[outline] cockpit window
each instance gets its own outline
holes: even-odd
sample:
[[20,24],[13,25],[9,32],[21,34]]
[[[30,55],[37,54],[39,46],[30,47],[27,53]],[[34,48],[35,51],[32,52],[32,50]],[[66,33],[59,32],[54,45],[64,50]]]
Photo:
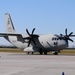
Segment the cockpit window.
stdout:
[[52,40],[60,40],[58,38],[54,37],[53,36]]
[[54,40],[54,38],[51,39]]
[[59,40],[59,38],[56,39]]

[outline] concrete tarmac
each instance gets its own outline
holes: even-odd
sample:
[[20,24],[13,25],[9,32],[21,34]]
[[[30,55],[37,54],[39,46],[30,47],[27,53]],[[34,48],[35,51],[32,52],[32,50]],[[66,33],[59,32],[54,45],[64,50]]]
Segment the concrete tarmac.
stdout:
[[62,75],[62,71],[63,73],[64,71],[65,75],[75,75],[75,56],[63,55],[27,55],[24,53],[0,53],[0,57],[1,55],[0,60],[0,75]]

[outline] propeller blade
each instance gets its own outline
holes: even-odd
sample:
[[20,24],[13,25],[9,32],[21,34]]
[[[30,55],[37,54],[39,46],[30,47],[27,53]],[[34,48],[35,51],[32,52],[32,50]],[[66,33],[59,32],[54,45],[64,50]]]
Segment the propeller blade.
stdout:
[[68,40],[66,40],[67,44],[67,48],[68,46]]
[[26,47],[29,47],[31,43],[31,41],[36,45],[35,41],[33,41],[35,40],[31,38],[28,43],[28,46]]
[[27,47],[29,47],[31,42],[31,39],[30,39]]
[[26,30],[27,34],[30,36],[31,36],[27,28]]
[[74,42],[72,39],[68,38],[68,40],[71,40],[69,41]]
[[35,45],[37,44],[35,42],[33,38],[32,40]]
[[75,37],[75,35],[70,35],[70,37]]
[[63,34],[60,34],[60,36],[63,36]]
[[72,32],[68,35],[70,36],[74,33]]
[[66,37],[67,35],[67,29],[66,27],[65,31]]
[[32,32],[32,36],[35,30],[35,28],[33,28]]

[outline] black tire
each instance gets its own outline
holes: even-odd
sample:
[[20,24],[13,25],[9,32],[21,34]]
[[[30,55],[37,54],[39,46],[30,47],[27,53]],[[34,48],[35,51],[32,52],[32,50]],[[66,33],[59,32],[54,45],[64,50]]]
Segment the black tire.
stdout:
[[45,55],[47,55],[47,52],[44,52]]
[[34,52],[31,53],[34,54]]
[[29,52],[26,53],[29,54]]
[[58,55],[58,52],[56,52],[52,54],[57,55]]
[[39,52],[41,56],[43,53],[43,52]]

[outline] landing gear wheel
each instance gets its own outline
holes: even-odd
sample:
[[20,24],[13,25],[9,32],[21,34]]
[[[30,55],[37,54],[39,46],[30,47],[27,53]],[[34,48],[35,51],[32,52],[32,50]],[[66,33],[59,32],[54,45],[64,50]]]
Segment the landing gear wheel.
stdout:
[[26,53],[29,54],[29,52]]
[[60,53],[60,50],[57,51]]
[[44,52],[45,55],[47,55],[47,52]]
[[58,55],[58,52],[55,52],[52,54],[57,55]]
[[34,53],[33,51],[32,54]]
[[41,56],[43,53],[43,52],[39,52]]

